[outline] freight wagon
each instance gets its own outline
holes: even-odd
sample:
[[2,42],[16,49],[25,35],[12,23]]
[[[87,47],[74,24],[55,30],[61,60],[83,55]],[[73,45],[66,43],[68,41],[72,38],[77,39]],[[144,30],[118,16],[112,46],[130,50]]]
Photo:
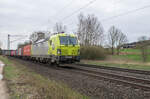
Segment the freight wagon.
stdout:
[[2,55],[10,56],[11,55],[11,51],[13,50],[2,50]]
[[18,48],[18,55],[19,57],[23,55],[23,48]]
[[16,56],[16,50],[12,50],[11,52],[11,56]]
[[27,59],[31,59],[31,45],[26,45],[25,47],[24,45],[22,52],[23,50],[22,54],[23,53],[22,57],[23,55],[23,58]]

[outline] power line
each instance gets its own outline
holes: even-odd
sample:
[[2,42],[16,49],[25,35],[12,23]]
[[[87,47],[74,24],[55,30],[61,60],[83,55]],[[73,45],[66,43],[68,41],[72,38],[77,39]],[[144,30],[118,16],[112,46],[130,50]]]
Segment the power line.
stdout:
[[[81,7],[72,13],[62,19],[62,20],[66,20],[67,18],[71,17],[76,13],[85,8],[94,3],[96,0],[92,0],[90,1],[85,5],[82,7]],[[66,8],[65,6],[63,9]],[[70,3],[72,3],[71,1]]]
[[100,21],[105,21],[113,19],[118,17],[127,15],[138,11],[141,10],[145,9],[150,7],[150,5],[148,5],[146,6],[132,10],[126,12],[116,15],[106,18],[105,18]]
[[[74,0],[71,0],[69,3],[58,11],[52,16],[50,17],[54,17],[55,20],[57,15],[60,16],[58,15],[64,11],[64,9],[65,9],[70,5],[72,4]],[[51,19],[47,20],[50,21],[50,20]]]
[[[88,3],[82,7],[70,14],[62,19],[62,20],[66,20],[67,18],[71,17],[78,12],[83,9],[94,3],[96,0],[90,0],[92,1],[88,1],[90,2]],[[119,3],[123,0],[119,0],[118,2],[115,3]]]
[[68,4],[59,10],[55,15],[56,16],[61,13],[62,13],[63,10],[64,12],[64,8],[65,9],[72,4],[74,0],[71,0]]
[[82,7],[81,7],[72,13],[62,19],[63,20],[65,20],[69,18],[70,17],[71,17],[78,12],[83,9],[94,3],[96,0],[91,0],[91,1]]
[[[63,18],[62,20],[66,20],[68,18],[73,16],[74,14],[87,7],[96,1],[97,0],[93,0],[91,1],[82,7],[75,11],[69,15]],[[118,1],[114,3],[119,3],[123,0],[118,0],[120,1]]]
[[127,15],[138,11],[141,10],[145,9],[150,7],[150,5],[146,5],[148,6],[143,6],[143,7],[132,10],[126,12],[116,15],[106,18],[105,18],[100,21],[107,21],[118,17]]
[[[85,5],[81,7],[67,16],[62,19],[62,20],[66,20],[67,18],[71,17],[75,14],[79,12],[81,10],[87,7],[95,2],[97,0],[90,0],[92,1],[88,1],[90,2]],[[61,11],[66,8],[66,5],[63,9],[62,7],[62,10],[59,10]],[[72,3],[73,0],[68,4],[68,5]],[[122,0],[117,1],[119,2],[115,2],[118,3]],[[56,13],[55,17],[57,15]],[[59,12],[58,11],[58,13],[59,13]],[[62,12],[60,12],[60,13],[61,13]]]
[[10,47],[10,45],[11,43],[19,40],[20,39],[13,40],[15,41],[10,41],[10,37],[22,37],[23,38],[28,36],[26,35],[12,35],[8,34],[8,39],[7,43],[9,44],[7,46],[9,51]]
[[128,15],[128,14],[137,12],[137,11],[145,9],[150,7],[150,5],[149,5],[142,7],[132,10],[126,12],[116,15],[106,18],[105,18],[100,21],[105,21],[109,20],[122,16]]

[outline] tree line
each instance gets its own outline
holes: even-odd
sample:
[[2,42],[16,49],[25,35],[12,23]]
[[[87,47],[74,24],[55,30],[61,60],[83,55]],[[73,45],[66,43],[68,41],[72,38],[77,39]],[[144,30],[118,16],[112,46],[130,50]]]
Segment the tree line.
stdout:
[[[119,54],[121,46],[122,45],[128,42],[128,40],[126,34],[124,33],[119,29],[114,26],[111,26],[107,33],[107,35],[104,34],[104,29],[101,23],[95,15],[91,14],[90,14],[86,16],[85,15],[81,13],[80,15],[79,13],[78,20],[77,29],[76,34],[79,40],[81,45],[86,46],[103,46],[106,40],[107,43],[107,47],[110,48],[111,48],[111,53],[114,54],[114,49],[118,48],[117,49],[117,54]],[[55,27],[54,28],[56,32],[65,32],[66,30],[66,26],[61,23],[56,23]]]
[[104,41],[108,42],[107,43],[107,47],[111,49],[111,54],[113,55],[115,51],[114,49],[117,49],[117,54],[119,54],[121,46],[126,43],[128,42],[128,40],[126,34],[124,33],[119,29],[114,26],[111,26],[109,30],[107,31],[107,35],[104,34],[104,29],[101,23],[95,15],[89,15],[85,16],[82,14],[81,13],[78,17],[78,27],[77,34],[78,38],[80,41],[81,45],[96,46],[103,46]]
[[[119,54],[121,46],[122,45],[126,43],[127,43],[128,39],[127,41],[127,36],[119,29],[114,26],[111,26],[109,30],[107,32],[107,36],[104,32],[104,29],[101,23],[98,18],[94,15],[93,14],[85,15],[81,13],[78,16],[78,20],[77,29],[75,33],[77,36],[79,40],[81,45],[86,46],[100,46],[102,47],[106,41],[107,43],[107,47],[111,48],[111,53],[114,54],[114,49],[118,48],[117,49],[117,54]],[[59,33],[63,33],[67,31],[67,27],[60,22],[59,22],[54,25],[54,32]],[[33,41],[32,37],[34,33],[39,33],[39,32],[45,34],[47,34],[43,31],[44,32],[40,31],[36,31],[38,32],[35,32],[30,36],[30,40]]]
[[[92,14],[85,15],[81,13],[78,16],[78,21],[77,28],[75,33],[77,36],[79,40],[81,45],[84,46],[95,46],[104,47],[104,44],[106,48],[111,49],[111,53],[112,55],[116,54],[119,55],[120,53],[120,49],[123,47],[121,46],[125,44],[129,41],[128,40],[126,33],[122,32],[122,30],[113,25],[106,31],[105,32],[102,24],[96,16]],[[67,26],[62,24],[61,22],[57,22],[54,26],[54,32],[59,33],[63,33],[67,31]],[[33,34],[38,33],[49,34],[48,37],[51,33],[51,32],[37,31],[38,32],[34,32],[30,37],[30,42],[23,44],[18,45],[21,46],[22,46],[35,41],[33,39]],[[145,61],[146,59],[146,49],[147,49],[146,45],[144,45],[145,43],[141,45],[140,44],[138,48],[142,49],[141,50],[142,55]],[[145,40],[145,38],[140,38],[143,40]]]

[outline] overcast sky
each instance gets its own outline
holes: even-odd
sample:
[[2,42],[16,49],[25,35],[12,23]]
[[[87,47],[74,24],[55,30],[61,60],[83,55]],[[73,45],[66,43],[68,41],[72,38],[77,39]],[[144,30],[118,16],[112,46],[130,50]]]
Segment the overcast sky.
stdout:
[[[52,31],[53,27],[56,22],[61,22],[67,26],[67,30],[70,34],[70,32],[75,32],[78,21],[77,22],[77,17],[79,13],[90,14],[94,14],[101,22],[104,28],[105,32],[106,35],[108,30],[112,25],[113,25],[122,30],[122,32],[126,34],[128,36],[129,42],[132,42],[137,40],[137,38],[144,35],[150,37],[150,7],[133,12],[126,15],[124,14],[119,17],[113,18],[110,19],[110,17],[122,14],[123,13],[147,6],[150,6],[150,0],[97,0],[89,6],[76,13],[70,17],[66,18],[65,17],[70,15],[75,11],[89,3],[89,2],[93,0],[0,0],[0,40],[3,44],[2,48],[7,48],[7,36],[8,34],[15,35],[17,34],[22,35],[29,35],[34,31],[42,30],[47,31],[47,30]],[[11,48],[16,48],[17,44],[23,42],[24,42],[24,40],[20,40],[16,42],[11,44]],[[104,20],[102,19],[107,19],[107,18],[111,20]],[[16,38],[11,38],[12,41]]]

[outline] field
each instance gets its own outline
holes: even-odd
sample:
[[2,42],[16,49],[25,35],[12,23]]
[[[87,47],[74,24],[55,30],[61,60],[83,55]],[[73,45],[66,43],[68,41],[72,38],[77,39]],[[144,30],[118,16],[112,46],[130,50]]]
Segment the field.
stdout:
[[[141,52],[140,49],[136,49],[131,48],[127,49],[121,49],[121,52],[132,53],[140,53]],[[150,52],[150,50],[147,51]]]
[[[129,48],[131,49],[122,49],[121,51],[121,55],[120,55],[117,57],[128,59],[139,62],[142,62],[142,57],[140,49],[133,49]],[[150,62],[150,50],[148,50],[148,57],[147,62]]]
[[10,61],[8,58],[0,56],[0,60],[4,62],[6,65],[4,69],[4,77],[7,83],[8,88],[10,93],[11,98],[14,99],[87,99],[87,97],[82,95],[79,93],[75,91],[74,91],[66,85],[62,83],[54,81],[42,76],[41,75],[36,73],[32,71],[28,68],[23,65],[13,61]]
[[[92,64],[99,65],[108,66],[115,67],[126,68],[131,69],[146,70],[150,70],[150,55],[148,55],[147,63],[146,61],[145,64],[142,60],[142,58],[141,53],[139,49],[122,49],[120,55],[115,55],[111,56],[113,55],[108,56],[105,60],[82,60],[81,63]],[[150,49],[148,52],[150,53]]]
[[150,72],[150,64],[146,64],[138,63],[140,64],[136,63],[127,63],[123,62],[123,64],[121,61],[121,64],[118,60],[118,62],[116,62],[108,61],[110,62],[106,61],[95,61],[91,60],[93,61],[89,60],[82,60],[81,63],[88,64],[92,64],[102,66],[100,65],[104,66],[113,67],[126,68],[131,69],[144,70],[149,70]]

